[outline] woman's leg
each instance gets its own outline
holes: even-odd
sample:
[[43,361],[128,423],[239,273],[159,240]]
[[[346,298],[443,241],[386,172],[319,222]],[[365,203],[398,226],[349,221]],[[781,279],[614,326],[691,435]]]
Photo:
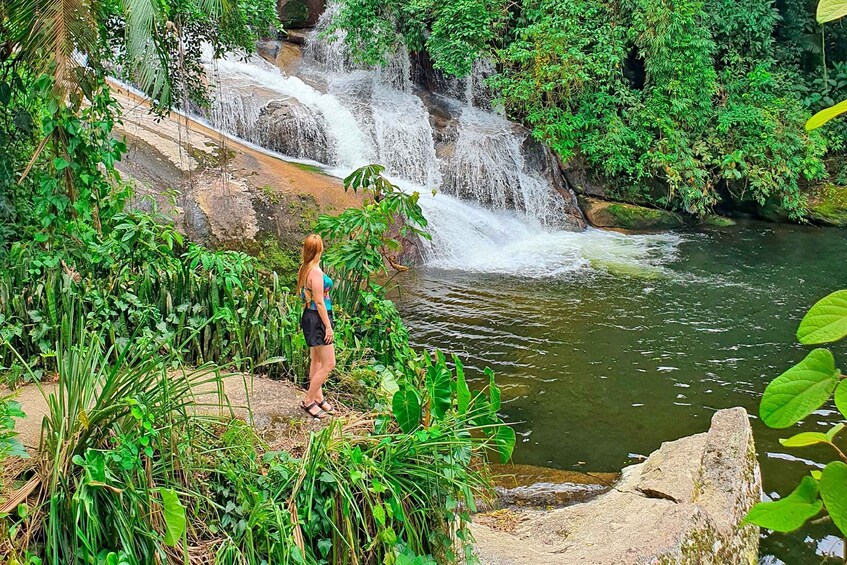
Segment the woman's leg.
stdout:
[[319,362],[318,367],[312,375],[309,388],[306,397],[307,404],[311,402],[320,401],[323,399],[322,385],[326,380],[336,364],[334,346],[332,345],[327,345],[310,348],[315,351]]
[[309,347],[310,353],[309,378],[309,384],[314,380],[314,376],[320,366],[320,358],[317,351],[317,347]]

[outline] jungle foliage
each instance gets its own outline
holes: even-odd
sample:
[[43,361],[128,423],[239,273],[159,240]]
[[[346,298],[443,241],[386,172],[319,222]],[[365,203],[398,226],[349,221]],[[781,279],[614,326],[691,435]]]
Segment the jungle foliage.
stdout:
[[718,203],[773,202],[798,218],[804,211],[803,185],[841,172],[837,165],[827,172],[824,160],[844,150],[845,125],[835,122],[818,132],[806,132],[804,124],[811,114],[847,96],[846,31],[840,26],[820,27],[814,18],[814,4],[807,0],[757,0],[741,3],[729,0],[625,0],[617,3],[600,0],[459,0],[455,2],[344,0],[331,29],[344,29],[347,43],[360,63],[379,64],[400,42],[413,51],[427,51],[436,69],[455,76],[471,73],[476,56],[493,59],[499,71],[489,79],[510,117],[526,124],[564,160],[574,159],[597,171],[617,196],[703,215]]
[[[308,352],[298,325],[303,303],[289,292],[286,281],[243,253],[211,250],[185,240],[165,216],[137,210],[132,192],[114,168],[127,149],[114,130],[121,114],[107,76],[118,73],[153,96],[153,112],[206,101],[201,44],[211,43],[213,56],[238,47],[252,49],[255,38],[274,26],[275,5],[267,0],[99,1],[95,2],[16,0],[0,3],[0,262],[0,375],[8,387],[38,386],[48,407],[39,448],[28,463],[13,426],[24,415],[14,397],[0,397],[0,499],[24,491],[14,511],[0,515],[0,564],[70,563],[125,564],[211,562],[226,564],[436,563],[471,557],[467,524],[476,499],[489,494],[484,461],[489,452],[507,460],[516,440],[499,417],[500,393],[492,380],[472,394],[457,358],[449,365],[441,353],[415,351],[384,283],[398,236],[411,232],[425,236],[425,222],[415,196],[398,193],[374,164],[354,173],[349,184],[370,194],[363,208],[321,218],[319,227],[328,238],[327,267],[344,291],[335,303],[339,382],[356,384],[361,420],[333,424],[311,437],[303,453],[272,452],[243,421],[234,419],[222,388],[225,370],[254,371],[298,381],[307,374]],[[56,380],[54,389],[41,384],[43,379]]]

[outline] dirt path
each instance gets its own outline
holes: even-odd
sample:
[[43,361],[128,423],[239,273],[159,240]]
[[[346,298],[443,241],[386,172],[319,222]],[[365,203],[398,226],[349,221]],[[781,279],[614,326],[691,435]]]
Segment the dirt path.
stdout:
[[[319,430],[327,424],[329,420],[317,420],[306,415],[299,406],[305,392],[289,382],[242,374],[236,374],[223,378],[225,393],[236,417],[251,422],[261,437],[274,449],[290,449],[303,444],[308,438],[310,432]],[[32,454],[38,449],[43,418],[48,412],[48,405],[44,397],[55,392],[57,385],[53,383],[43,383],[40,388],[32,384],[24,386],[11,393],[20,404],[27,417],[16,421],[16,430],[22,443]],[[337,417],[351,419],[356,415],[345,409],[339,401],[329,398],[339,412]],[[198,403],[212,402],[212,398],[204,399],[205,393],[197,396]],[[7,396],[11,392],[0,387],[0,396]],[[203,409],[208,412],[218,412],[218,409]]]

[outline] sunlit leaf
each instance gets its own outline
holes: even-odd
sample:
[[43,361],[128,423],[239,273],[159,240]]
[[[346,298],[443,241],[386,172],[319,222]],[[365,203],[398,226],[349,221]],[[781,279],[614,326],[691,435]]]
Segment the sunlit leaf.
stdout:
[[779,442],[786,447],[803,447],[821,443],[828,443],[830,440],[826,434],[818,432],[803,432],[786,439],[780,439]]
[[815,114],[806,122],[805,127],[808,132],[820,127],[832,119],[846,112],[847,112],[847,99],[833,106],[823,109]]
[[828,512],[832,519],[843,535],[847,535],[847,464],[840,461],[835,461],[830,463],[823,469],[820,481],[820,493]]
[[797,331],[797,339],[804,344],[821,344],[836,341],[847,336],[847,289],[834,292],[815,303],[802,320]]
[[510,460],[516,443],[516,435],[514,429],[506,425],[500,425],[495,433],[494,440],[501,458],[501,462],[505,464]]
[[819,484],[812,476],[805,476],[791,494],[781,500],[758,503],[750,511],[745,518],[745,522],[755,524],[768,529],[783,532],[793,531],[801,527],[805,522],[819,513],[823,506],[823,502],[818,498]]
[[453,358],[455,366],[457,384],[457,398],[458,410],[460,414],[465,414],[470,406],[471,394],[465,378],[463,366],[458,356],[454,353]]
[[816,16],[818,23],[826,23],[840,18],[847,14],[847,0],[820,0],[817,7]]
[[392,401],[392,409],[395,417],[400,427],[405,433],[409,433],[418,427],[421,417],[421,406],[416,392],[412,389],[408,387],[403,387],[394,394]]
[[775,428],[784,428],[792,425],[818,408],[829,399],[838,382],[839,373],[836,369],[832,353],[825,349],[815,349],[809,353],[805,359],[776,378],[766,388],[760,406],[760,417],[767,426]]

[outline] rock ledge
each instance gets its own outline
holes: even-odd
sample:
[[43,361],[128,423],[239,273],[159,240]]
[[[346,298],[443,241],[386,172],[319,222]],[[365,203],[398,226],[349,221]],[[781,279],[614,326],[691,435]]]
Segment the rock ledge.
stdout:
[[526,565],[543,563],[628,564],[691,564],[756,563],[759,534],[757,526],[740,525],[749,508],[760,499],[761,479],[748,417],[744,408],[733,408],[715,413],[708,432],[665,443],[643,463],[625,468],[621,480],[613,490],[589,502],[547,512],[525,513],[509,533],[476,523],[472,527],[481,563],[489,565]]

